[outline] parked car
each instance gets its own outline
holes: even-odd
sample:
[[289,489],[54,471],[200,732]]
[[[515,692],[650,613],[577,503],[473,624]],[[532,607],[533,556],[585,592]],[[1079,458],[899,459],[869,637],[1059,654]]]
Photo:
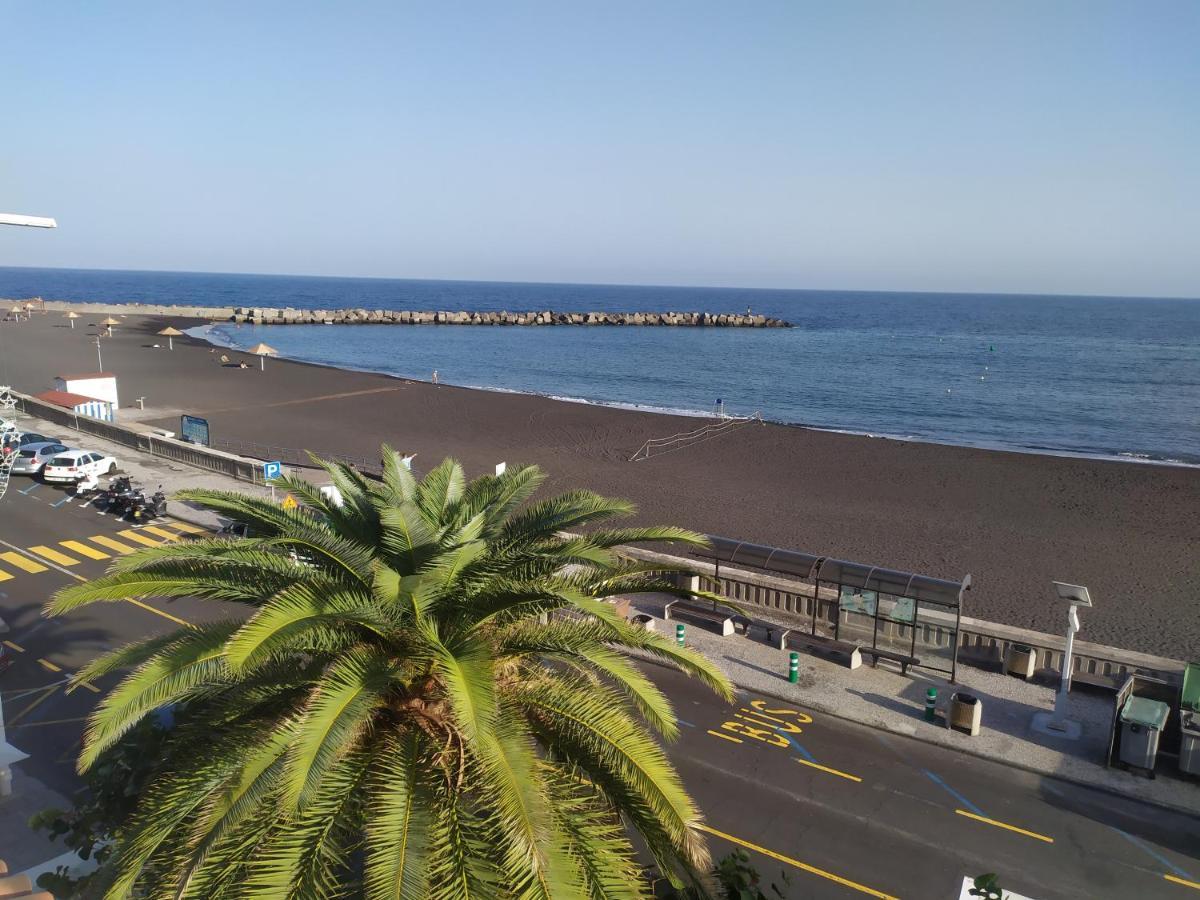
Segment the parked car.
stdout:
[[67,483],[74,482],[87,475],[113,474],[119,467],[117,460],[96,451],[82,450],[71,450],[54,457],[42,467],[42,477],[44,481]]
[[15,438],[14,433],[6,433],[3,438],[3,453],[6,456],[15,451],[20,447],[24,447],[34,443],[44,443],[48,442],[61,443],[59,439],[32,432],[21,433],[19,438]]
[[27,444],[20,448],[10,470],[14,474],[35,475],[40,472],[46,463],[55,456],[68,452],[70,448],[60,443],[47,441]]

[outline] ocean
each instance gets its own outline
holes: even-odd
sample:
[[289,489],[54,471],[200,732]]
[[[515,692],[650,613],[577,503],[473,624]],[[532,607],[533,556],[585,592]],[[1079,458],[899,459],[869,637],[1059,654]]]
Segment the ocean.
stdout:
[[94,301],[314,308],[609,311],[686,310],[759,313],[792,321],[793,329],[401,326],[215,326],[210,339],[240,349],[264,340],[288,358],[428,380],[436,369],[441,383],[696,415],[710,415],[720,400],[726,413],[833,430],[951,444],[1200,465],[1200,300],[1137,298],[541,284],[17,268],[0,268],[0,297]]

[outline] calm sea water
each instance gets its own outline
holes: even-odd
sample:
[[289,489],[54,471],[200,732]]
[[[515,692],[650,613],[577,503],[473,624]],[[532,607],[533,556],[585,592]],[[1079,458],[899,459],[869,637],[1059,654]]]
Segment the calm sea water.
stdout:
[[291,358],[425,379],[436,369],[441,382],[664,410],[709,413],[719,397],[728,412],[826,428],[956,444],[1200,463],[1200,300],[931,294],[531,284],[0,268],[0,297],[315,308],[531,310],[655,310],[752,311],[795,322],[788,330],[637,328],[479,328],[458,326],[218,327],[214,338],[242,349],[263,339]]

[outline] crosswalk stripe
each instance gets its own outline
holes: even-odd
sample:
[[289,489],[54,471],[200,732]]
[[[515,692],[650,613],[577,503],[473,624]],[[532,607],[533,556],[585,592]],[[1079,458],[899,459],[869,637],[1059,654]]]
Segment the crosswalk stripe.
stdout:
[[0,553],[0,559],[18,568],[30,573],[39,573],[47,570],[47,567],[21,554],[11,551]]
[[143,545],[153,547],[157,547],[161,546],[163,542],[147,537],[132,529],[120,531],[119,535],[124,538]]
[[161,537],[169,541],[178,541],[180,536],[156,526],[144,526],[141,530]]
[[68,566],[80,564],[80,560],[48,547],[41,545],[28,548],[31,552],[60,565]]
[[183,533],[198,534],[208,533],[210,530],[190,523],[178,521],[170,521],[168,525]]
[[98,544],[123,555],[133,553],[136,549],[106,536],[94,536],[87,539],[94,543]]
[[0,582],[10,580],[14,577],[12,575],[0,569]]
[[105,553],[75,540],[60,541],[60,545],[76,553],[94,560],[102,560],[110,558],[110,554]]

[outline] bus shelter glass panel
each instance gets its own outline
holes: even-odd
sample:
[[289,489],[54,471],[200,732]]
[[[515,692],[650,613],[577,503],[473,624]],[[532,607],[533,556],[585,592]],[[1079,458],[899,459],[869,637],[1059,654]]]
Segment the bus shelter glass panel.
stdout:
[[878,620],[875,638],[875,647],[907,655],[911,652],[913,641],[913,628],[916,615],[916,601],[912,598],[895,596],[890,594],[880,594],[878,598]]
[[916,641],[913,655],[919,658],[923,667],[947,673],[953,672],[955,647],[957,639],[957,619],[956,610],[937,604],[922,602],[918,603]]
[[877,607],[877,592],[849,586],[841,585],[839,595],[839,609],[840,617],[837,638],[842,641],[863,644],[869,646],[873,646],[875,618]]

